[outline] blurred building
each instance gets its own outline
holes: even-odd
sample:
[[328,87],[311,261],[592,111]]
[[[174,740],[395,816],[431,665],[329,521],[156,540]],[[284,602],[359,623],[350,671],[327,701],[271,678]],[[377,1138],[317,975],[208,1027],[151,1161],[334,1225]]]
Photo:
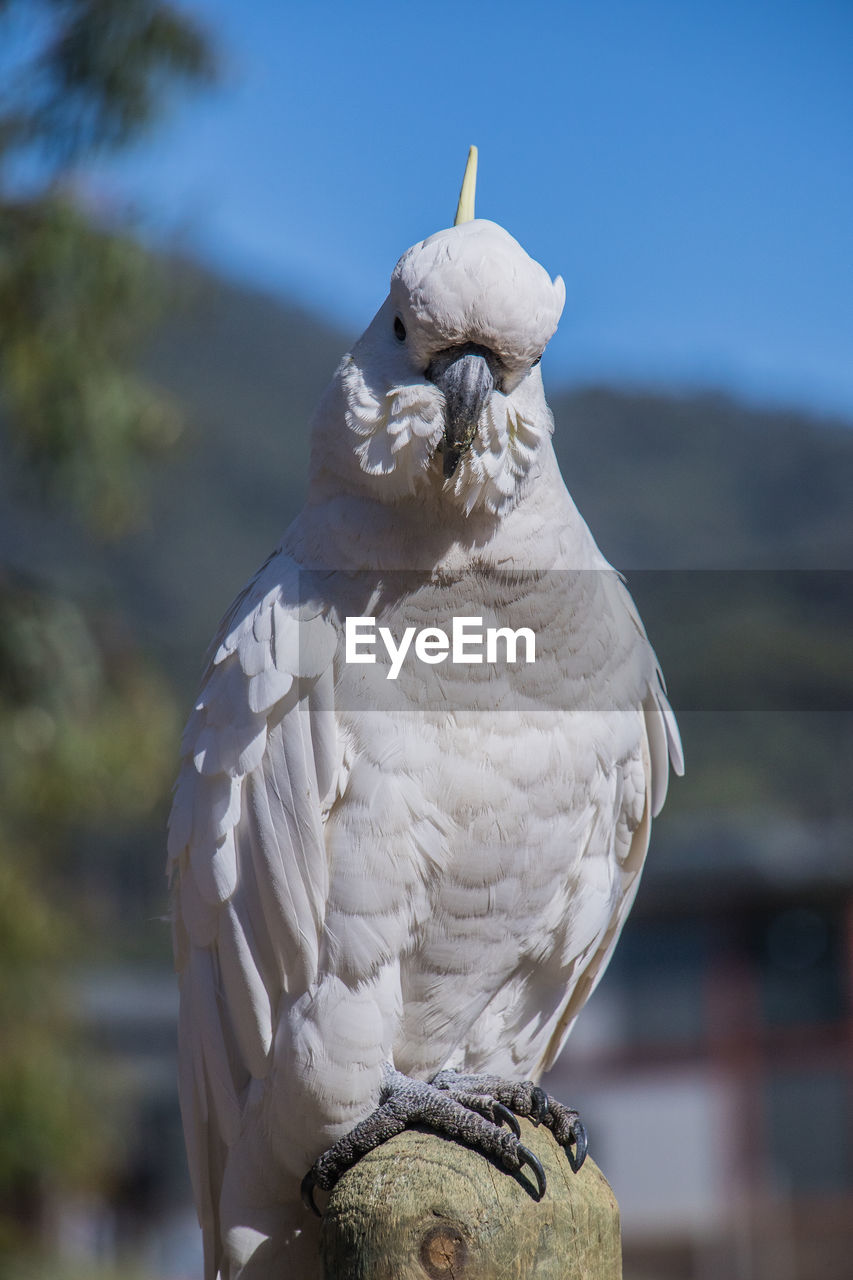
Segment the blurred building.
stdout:
[[202,1273],[201,1237],[191,1197],[177,1095],[177,986],[172,972],[111,968],[78,974],[71,986],[72,998],[99,1065],[105,1095],[120,1118],[112,1181],[99,1196],[84,1197],[56,1205],[54,1230],[58,1255],[82,1272],[128,1268],[131,1274],[150,1280],[198,1280]]
[[844,1280],[852,1273],[853,1235],[853,872],[849,836],[825,831],[810,834],[814,849],[801,848],[795,881],[785,875],[786,859],[780,855],[775,878],[759,858],[739,854],[739,875],[706,874],[687,848],[679,874],[669,869],[644,886],[606,976],[580,1017],[565,1053],[546,1083],[554,1093],[581,1108],[590,1133],[592,1154],[612,1183],[622,1210],[626,1280]]

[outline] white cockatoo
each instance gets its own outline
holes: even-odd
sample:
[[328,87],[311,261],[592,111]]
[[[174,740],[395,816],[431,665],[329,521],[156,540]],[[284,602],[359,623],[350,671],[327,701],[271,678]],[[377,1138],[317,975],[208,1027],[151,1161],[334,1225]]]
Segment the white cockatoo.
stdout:
[[[180,982],[180,1093],[191,1175],[205,1243],[206,1275],[255,1280],[319,1275],[317,1222],[304,1203],[380,1140],[416,1121],[478,1148],[512,1171],[526,1164],[542,1192],[545,1176],[518,1138],[514,1112],[546,1122],[577,1167],[587,1144],[576,1113],[550,1100],[534,1082],[555,1061],[578,1011],[602,975],[638,886],[653,817],[665,798],[669,762],[681,772],[680,741],[652,649],[625,586],[600,553],[559,475],[538,364],[560,316],[566,292],[498,224],[474,218],[470,162],[455,224],[407,250],[393,271],[389,296],[333,377],[314,419],[309,491],[305,507],[222,622],[185,737],[169,832],[176,964]],[[477,623],[487,638],[476,656]]]

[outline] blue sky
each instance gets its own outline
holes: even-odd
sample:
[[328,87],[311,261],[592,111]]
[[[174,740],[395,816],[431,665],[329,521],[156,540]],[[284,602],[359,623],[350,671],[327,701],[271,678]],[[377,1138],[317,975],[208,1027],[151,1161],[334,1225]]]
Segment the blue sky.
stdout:
[[503,224],[552,272],[566,279],[568,299],[560,329],[545,360],[551,384],[594,380],[726,388],[746,397],[853,415],[853,4],[848,0],[592,0],[516,3],[289,3],[285,0],[183,0],[208,28],[221,52],[223,78],[216,91],[183,101],[148,143],[97,173],[96,184],[110,198],[129,199],[151,231],[172,236],[222,270],[310,305],[356,335],[383,299],[391,267],[405,247],[451,222],[468,143],[481,149],[477,212]]

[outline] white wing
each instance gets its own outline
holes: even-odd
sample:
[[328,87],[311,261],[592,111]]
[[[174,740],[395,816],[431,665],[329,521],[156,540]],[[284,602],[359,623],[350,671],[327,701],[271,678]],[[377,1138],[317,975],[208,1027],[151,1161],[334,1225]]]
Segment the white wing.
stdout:
[[[649,844],[652,818],[659,814],[666,799],[670,766],[679,777],[684,773],[683,751],[676,720],[667,698],[663,677],[635,605],[620,575],[608,575],[608,584],[613,586],[651,661],[650,677],[642,696],[642,733],[638,751],[620,763],[615,772],[615,805],[603,808],[598,818],[607,834],[597,850],[607,867],[603,877],[609,887],[610,908],[602,914],[600,905],[592,904],[591,915],[599,921],[592,931],[594,941],[576,950],[578,958],[569,995],[539,1067],[546,1072],[558,1057],[577,1015],[604,974],[636,896]],[[582,919],[585,907],[578,903],[578,926],[581,933],[590,933]],[[577,889],[581,895],[588,886],[580,884]],[[591,846],[586,857],[596,854]]]
[[249,1087],[269,1072],[276,1006],[282,993],[305,991],[314,978],[327,894],[328,871],[323,834],[324,802],[333,797],[340,758],[333,712],[335,631],[316,607],[299,603],[299,569],[281,550],[271,556],[226,616],[182,743],[183,760],[169,825],[169,867],[175,883],[174,919],[175,953],[181,988],[179,1035],[180,1095],[194,1192],[205,1241],[205,1276],[212,1280],[219,1263],[218,1203],[227,1153],[237,1136]]

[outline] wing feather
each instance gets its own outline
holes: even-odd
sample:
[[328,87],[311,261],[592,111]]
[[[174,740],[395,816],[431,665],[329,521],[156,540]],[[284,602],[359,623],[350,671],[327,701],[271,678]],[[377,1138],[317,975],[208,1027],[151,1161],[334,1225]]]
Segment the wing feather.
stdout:
[[253,1078],[262,1079],[267,1075],[269,1051],[272,1039],[272,1013],[269,992],[258,965],[257,948],[251,932],[247,932],[248,917],[241,918],[231,901],[222,907],[218,936],[218,952],[224,994],[241,1057]]
[[[541,1062],[540,1071],[547,1071],[554,1063],[567,1039],[575,1018],[603,976],[636,896],[649,844],[652,818],[660,812],[666,797],[670,766],[680,777],[684,768],[681,743],[674,715],[667,700],[657,665],[642,702],[644,736],[640,744],[639,778],[626,761],[617,773],[614,810],[605,816],[602,826],[608,833],[606,854],[612,877],[609,911],[599,916],[599,924],[594,940],[578,957],[573,969],[576,976]],[[620,835],[625,841],[621,848]]]
[[189,942],[197,946],[207,947],[214,943],[218,934],[219,911],[202,897],[195,878],[192,874],[187,874],[182,877],[178,894],[180,914]]
[[179,1040],[181,1102],[194,1195],[205,1239],[205,1276],[212,1280],[219,1262],[218,1205],[228,1149],[237,1138],[251,1083],[268,1074],[280,995],[306,989],[315,971],[329,884],[321,800],[335,785],[341,757],[334,720],[334,656],[338,636],[319,610],[299,603],[299,571],[281,551],[271,557],[232,608],[221,629],[182,742],[184,760],[175,791],[169,834],[169,862],[175,888],[175,949],[181,989]]

